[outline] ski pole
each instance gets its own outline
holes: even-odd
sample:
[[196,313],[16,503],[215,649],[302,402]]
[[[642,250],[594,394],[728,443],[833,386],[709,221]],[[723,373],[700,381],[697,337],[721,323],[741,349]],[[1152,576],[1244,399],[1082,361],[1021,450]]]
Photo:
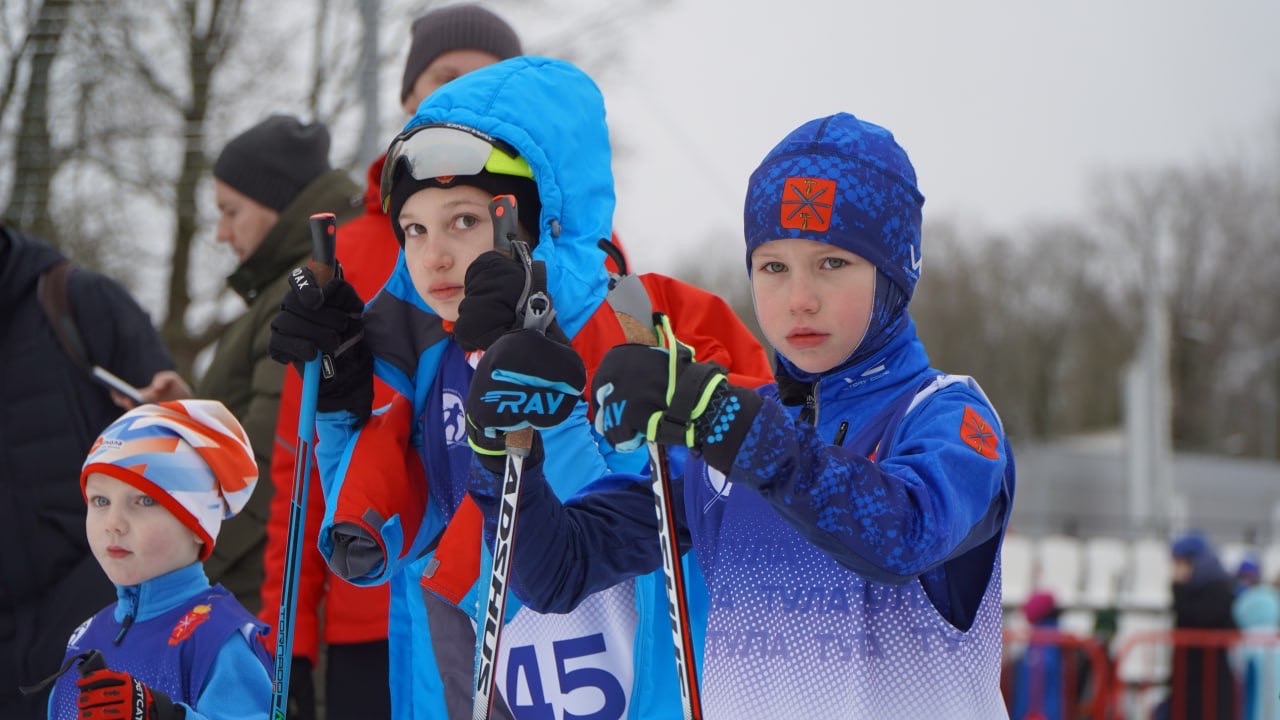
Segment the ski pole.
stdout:
[[[281,604],[277,630],[271,720],[286,719],[293,643],[293,624],[296,612],[298,584],[304,540],[308,483],[312,470],[316,406],[321,375],[332,376],[333,370],[329,357],[318,355],[304,364],[302,393],[299,406],[291,507],[284,573],[282,581]],[[320,213],[311,216],[309,222],[312,239],[312,256],[309,266],[319,286],[323,288],[336,275],[336,222],[333,213]]]
[[[651,484],[659,527],[659,540],[661,547],[666,591],[684,720],[699,720],[703,717],[684,576],[679,545],[674,528],[673,494],[666,452],[657,442],[646,442],[651,465]],[[676,352],[674,335],[664,315],[654,312],[654,326],[645,326],[630,313],[639,311],[628,307],[626,312],[614,310],[628,342],[666,346],[669,352]],[[648,303],[647,293],[642,300],[637,294],[645,289],[635,275],[624,275],[618,282],[617,295],[636,308]],[[627,291],[627,282],[635,285]]]
[[[518,500],[525,461],[532,446],[534,428],[525,428],[505,433],[506,459],[484,625],[480,631],[481,648],[473,704],[473,720],[489,720],[497,693],[496,667],[505,615],[513,552]],[[517,209],[514,195],[499,195],[490,202],[490,211],[493,222],[496,249],[508,251],[523,263],[525,270],[525,284],[517,307],[524,307],[524,328],[545,332],[554,315],[550,297],[540,290],[530,294],[533,275],[533,260],[528,244],[517,239]]]

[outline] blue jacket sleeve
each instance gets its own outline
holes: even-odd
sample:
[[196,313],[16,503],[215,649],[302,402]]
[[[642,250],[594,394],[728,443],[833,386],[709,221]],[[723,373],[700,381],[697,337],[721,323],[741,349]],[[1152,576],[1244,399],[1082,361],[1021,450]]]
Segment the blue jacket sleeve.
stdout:
[[765,400],[731,468],[730,481],[753,488],[794,528],[844,566],[873,580],[890,583],[904,583],[986,542],[1001,532],[1012,506],[1012,489],[1004,480],[1009,451],[987,402],[964,385],[952,385],[929,396],[902,421],[889,454],[874,461],[843,447],[832,445],[809,424],[797,422],[775,401]]
[[[562,504],[546,480],[540,463],[525,466],[521,488],[514,546],[512,588],[521,602],[539,612],[569,612],[590,595],[626,579],[653,572],[662,566],[653,493],[647,476],[623,473],[606,475],[587,485],[573,498]],[[487,535],[492,538],[501,499],[492,492],[501,482],[476,461],[473,465],[473,498],[484,513]],[[683,469],[683,463],[673,462],[672,480],[677,538],[680,548],[690,548],[690,537],[684,514],[683,483],[675,469]]]
[[198,696],[196,709],[185,705],[187,720],[267,720],[271,704],[271,680],[262,663],[254,653],[243,635],[235,632],[223,646],[209,671],[204,687]]

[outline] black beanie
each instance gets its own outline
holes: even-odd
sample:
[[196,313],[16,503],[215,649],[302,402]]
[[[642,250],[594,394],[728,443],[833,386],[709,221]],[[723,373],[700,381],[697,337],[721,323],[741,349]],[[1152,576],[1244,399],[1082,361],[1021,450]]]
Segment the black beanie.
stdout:
[[394,233],[403,249],[405,242],[404,232],[398,221],[400,212],[407,199],[420,190],[431,187],[449,188],[463,186],[473,186],[481,189],[493,196],[508,194],[516,196],[517,217],[519,225],[526,231],[532,240],[531,245],[536,245],[539,235],[538,226],[541,208],[537,187],[532,179],[483,171],[475,175],[455,176],[447,183],[443,183],[437,178],[418,180],[405,173],[394,179],[389,199],[388,212]]
[[330,135],[322,123],[303,124],[296,118],[285,115],[273,115],[226,143],[212,169],[215,177],[256,202],[277,212],[283,212],[312,181],[331,169],[329,162]]
[[411,28],[412,40],[405,67],[400,98],[402,104],[411,93],[418,78],[437,57],[452,50],[470,49],[488,52],[502,61],[522,54],[521,44],[514,30],[500,17],[479,5],[463,4],[435,9],[416,19]]

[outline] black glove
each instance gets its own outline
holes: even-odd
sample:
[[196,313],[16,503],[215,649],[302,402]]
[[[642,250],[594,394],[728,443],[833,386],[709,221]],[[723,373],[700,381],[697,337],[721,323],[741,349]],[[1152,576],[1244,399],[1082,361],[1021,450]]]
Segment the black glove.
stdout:
[[487,350],[480,361],[470,385],[466,405],[469,442],[489,470],[496,466],[501,472],[501,458],[504,454],[503,433],[526,427],[542,429],[557,426],[570,415],[585,385],[586,372],[583,362],[571,346],[535,330],[518,330],[503,335]]
[[351,285],[341,278],[340,273],[321,289],[309,268],[295,268],[290,275],[290,290],[283,299],[280,311],[272,321],[269,353],[277,362],[294,364],[301,374],[303,364],[321,354],[328,358],[324,362],[317,407],[322,412],[346,410],[352,412],[363,422],[371,412],[373,392],[373,358],[363,340],[364,327],[362,318],[364,303]]
[[80,720],[107,720],[113,718],[147,720],[184,720],[186,714],[183,707],[176,704],[164,693],[152,689],[130,674],[103,667],[85,672],[76,682],[79,689],[78,704],[78,716]]
[[[518,306],[525,295],[526,279],[525,266],[520,260],[496,251],[487,251],[476,258],[467,269],[464,281],[464,297],[458,307],[458,317],[453,326],[453,334],[465,351],[486,350],[504,333],[524,327],[524,308]],[[541,261],[533,261],[528,294],[546,290],[545,264]],[[568,340],[554,319],[545,332],[568,345]]]
[[606,354],[594,375],[591,396],[596,405],[595,428],[616,448],[623,451],[634,450],[645,442],[683,445],[700,450],[709,464],[726,473],[761,404],[759,396],[750,390],[729,385],[722,366],[693,362],[691,348],[676,341],[665,317],[655,314],[660,346],[628,344],[615,347]]

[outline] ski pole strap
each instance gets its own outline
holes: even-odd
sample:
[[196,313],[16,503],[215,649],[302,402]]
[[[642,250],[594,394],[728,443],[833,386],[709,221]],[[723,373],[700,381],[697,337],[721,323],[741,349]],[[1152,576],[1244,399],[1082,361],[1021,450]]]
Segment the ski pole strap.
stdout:
[[689,447],[695,447],[695,426],[693,422],[705,411],[716,388],[727,379],[719,365],[691,363],[685,366],[675,380],[675,387],[667,408],[650,427],[650,436],[658,443],[664,445],[680,444]]
[[79,675],[83,677],[97,670],[105,669],[106,665],[101,652],[95,649],[90,651],[72,656],[65,661],[58,671],[33,685],[25,686],[19,686],[19,691],[24,695],[35,695],[54,683],[77,663],[81,663],[78,669]]
[[[597,245],[614,263],[619,272],[614,277],[611,272],[611,285],[619,279],[630,275],[630,273],[627,261],[620,247],[610,239],[603,238],[598,241]],[[647,317],[647,313],[645,316],[635,316],[638,317]]]

